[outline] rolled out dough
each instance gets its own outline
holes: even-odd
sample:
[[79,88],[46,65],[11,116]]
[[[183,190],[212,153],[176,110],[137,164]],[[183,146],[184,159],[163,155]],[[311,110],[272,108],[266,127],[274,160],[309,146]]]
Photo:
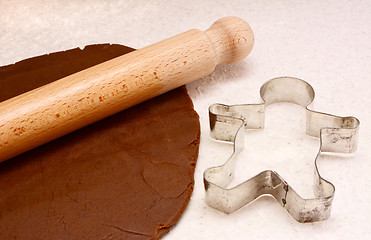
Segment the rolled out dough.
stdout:
[[[173,226],[185,208],[192,192],[194,182],[193,177],[198,151],[200,132],[198,116],[184,86],[127,110],[0,164],[0,239],[156,239]],[[78,48],[24,60],[12,65],[0,67],[0,102],[7,99],[99,63],[135,50],[121,45],[100,44],[87,46],[82,50]]]

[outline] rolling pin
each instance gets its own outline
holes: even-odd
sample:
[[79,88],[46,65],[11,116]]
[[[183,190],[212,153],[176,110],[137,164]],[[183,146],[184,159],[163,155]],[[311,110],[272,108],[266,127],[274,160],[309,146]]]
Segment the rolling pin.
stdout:
[[0,103],[0,162],[4,161],[102,119],[192,81],[211,74],[218,63],[231,63],[239,61],[246,57],[252,49],[254,41],[253,33],[249,25],[242,19],[235,17],[227,17],[218,20],[209,28],[205,31],[194,29],[92,67],[68,76]]

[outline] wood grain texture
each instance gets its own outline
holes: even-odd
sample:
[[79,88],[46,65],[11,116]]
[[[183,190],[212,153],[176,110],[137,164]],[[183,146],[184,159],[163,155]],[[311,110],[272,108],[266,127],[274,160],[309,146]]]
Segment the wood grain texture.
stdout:
[[252,48],[254,40],[252,31],[247,23],[241,19],[234,17],[227,17],[217,21],[205,32],[194,29],[125,55],[116,58],[74,74],[49,84],[0,103],[0,162],[5,160],[83,127],[168,91],[209,74],[214,70],[216,65],[220,63],[231,63],[241,60],[249,54]]

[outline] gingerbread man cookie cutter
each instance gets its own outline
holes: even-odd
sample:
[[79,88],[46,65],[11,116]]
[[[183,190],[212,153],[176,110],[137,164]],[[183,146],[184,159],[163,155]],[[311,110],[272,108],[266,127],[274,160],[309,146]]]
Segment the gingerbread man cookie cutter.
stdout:
[[[311,110],[307,107],[314,101],[315,94],[311,85],[301,79],[290,77],[278,77],[267,82],[260,88],[260,93],[263,103],[259,104],[233,105],[214,104],[209,107],[211,137],[217,140],[234,142],[234,150],[231,156],[223,165],[207,169],[204,173],[205,198],[207,205],[225,213],[232,213],[263,195],[270,195],[275,198],[282,207],[286,209],[293,218],[299,222],[312,222],[324,220],[329,218],[335,191],[335,187],[332,183],[321,177],[317,164],[317,159],[324,153],[351,153],[356,150],[358,133],[360,122],[356,117],[341,117]],[[244,148],[244,129],[264,129],[265,106],[278,102],[288,102],[297,104],[306,109],[306,134],[312,136],[320,138],[320,148],[314,163],[314,198],[305,199],[298,195],[278,173],[272,170],[266,170],[238,185],[232,188],[227,188],[234,176],[235,163],[238,155]]]

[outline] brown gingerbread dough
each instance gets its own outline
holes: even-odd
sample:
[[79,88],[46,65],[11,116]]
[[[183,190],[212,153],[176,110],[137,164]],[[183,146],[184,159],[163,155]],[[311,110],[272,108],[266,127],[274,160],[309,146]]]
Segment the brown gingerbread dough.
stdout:
[[[0,164],[0,239],[33,239],[136,239],[156,239],[173,226],[185,208],[192,192],[194,182],[193,177],[198,151],[200,132],[198,116],[184,86],[177,89],[127,110]],[[134,50],[120,45],[103,44],[87,46],[83,50],[75,49],[32,58],[0,68],[0,102],[4,100],[112,58]]]

